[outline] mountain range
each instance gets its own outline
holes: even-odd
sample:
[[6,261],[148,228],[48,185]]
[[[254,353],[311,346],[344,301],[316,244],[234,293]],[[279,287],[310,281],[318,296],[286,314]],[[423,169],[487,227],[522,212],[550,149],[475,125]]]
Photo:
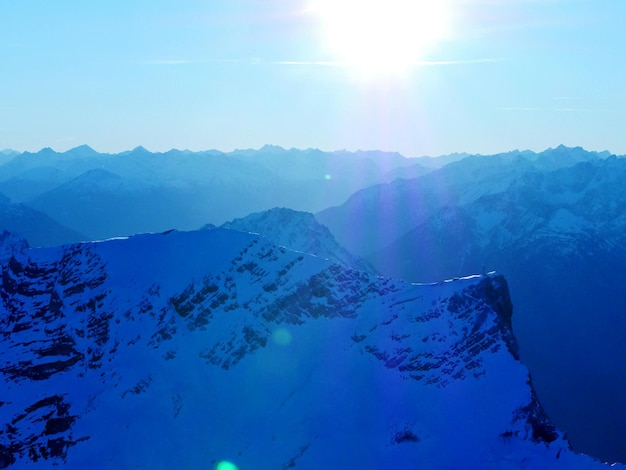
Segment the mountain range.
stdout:
[[288,150],[275,146],[266,146],[259,150],[242,150],[226,153],[215,151],[196,152],[173,150],[163,153],[152,153],[141,147],[117,154],[101,154],[86,145],[61,153],[48,148],[35,153],[26,152],[15,155],[3,164],[0,160],[0,192],[13,201],[45,213],[61,224],[92,239],[101,239],[149,231],[158,232],[173,228],[185,230],[197,229],[207,223],[218,224],[256,212],[289,203],[289,208],[314,212],[342,202],[356,190],[394,178],[389,173],[392,169],[416,163],[397,154],[380,152],[324,152],[317,150]]
[[2,259],[0,376],[3,384],[0,418],[0,467],[54,468],[202,468],[213,467],[273,469],[280,468],[435,468],[604,468],[600,462],[572,451],[563,434],[549,421],[532,388],[527,369],[518,360],[517,344],[511,330],[512,307],[505,278],[493,273],[443,283],[418,285],[376,276],[341,266],[330,260],[278,246],[257,235],[220,228],[186,232],[172,232],[46,248],[29,248],[5,233]]
[[[457,154],[435,158],[406,159],[398,154],[378,152],[325,152],[267,146],[259,150],[152,153],[141,147],[118,154],[101,154],[85,146],[61,153],[48,149],[35,153],[3,152],[0,161],[0,192],[11,197],[0,197],[0,228],[22,233],[26,241],[6,234],[6,244],[21,253],[41,253],[34,247],[93,246],[72,244],[80,240],[98,240],[138,233],[198,229],[236,234],[241,231],[262,235],[264,241],[316,256],[319,262],[331,262],[374,278],[381,275],[408,283],[431,283],[478,274],[481,280],[493,269],[506,276],[515,312],[512,322],[522,362],[531,370],[533,390],[553,423],[565,431],[574,449],[607,461],[626,461],[626,411],[620,402],[626,393],[626,361],[623,353],[626,259],[623,179],[626,161],[623,157],[561,146],[541,152],[515,151],[489,156]],[[157,261],[143,261],[143,269],[150,271]],[[111,292],[126,286],[125,281],[111,288]],[[156,260],[163,255],[157,249],[152,255]],[[185,269],[171,268],[182,277]],[[233,280],[248,272],[233,273]],[[129,306],[138,299],[128,297]]]

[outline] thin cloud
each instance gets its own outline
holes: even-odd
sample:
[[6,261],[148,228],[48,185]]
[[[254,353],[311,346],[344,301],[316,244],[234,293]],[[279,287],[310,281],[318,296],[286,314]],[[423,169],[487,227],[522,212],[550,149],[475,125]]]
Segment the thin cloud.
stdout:
[[474,59],[460,60],[438,61],[421,61],[416,63],[415,65],[424,66],[450,65],[478,64],[503,62],[504,59],[487,58],[483,59]]
[[554,111],[561,112],[598,112],[601,110],[595,109],[582,108],[566,107],[503,107],[499,110],[510,111],[514,111],[537,112]]
[[283,65],[306,66],[343,66],[347,65],[346,63],[337,61],[313,61],[291,60],[282,60],[278,61],[260,61],[256,63],[262,64],[263,63],[273,65]]
[[176,59],[157,59],[153,60],[148,60],[140,62],[143,65],[181,65],[197,63],[200,62],[196,60]]
[[[261,61],[255,63],[262,63],[274,65],[317,66],[327,66],[344,67],[354,65],[346,61],[312,61],[290,60],[282,60],[280,61],[266,61],[268,62]],[[452,65],[474,64],[489,63],[502,62],[502,59],[470,59],[468,60],[459,60],[437,61],[419,61],[410,63],[409,65],[416,66],[429,66]]]
[[[317,60],[264,60],[257,57],[246,59],[153,59],[141,61],[140,65],[157,66],[171,66],[201,64],[216,63],[246,64],[255,65],[307,66],[338,67],[351,67],[353,64],[347,61]],[[450,60],[430,61],[418,61],[408,64],[411,66],[419,67],[472,64],[481,64],[502,62],[502,59],[485,58],[485,59]]]
[[140,62],[141,65],[158,66],[166,66],[189,65],[197,64],[216,63],[245,63],[250,61],[246,61],[234,59],[151,59],[149,60],[145,60]]
[[199,64],[205,62],[209,62],[205,60],[179,59],[153,59],[151,60],[146,60],[140,61],[141,65],[180,65]]

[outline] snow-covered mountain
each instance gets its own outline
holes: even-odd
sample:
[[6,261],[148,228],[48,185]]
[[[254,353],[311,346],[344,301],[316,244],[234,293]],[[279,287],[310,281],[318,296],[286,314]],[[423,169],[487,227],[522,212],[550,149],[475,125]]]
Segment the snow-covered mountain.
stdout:
[[279,245],[284,246],[291,250],[304,252],[332,260],[350,268],[368,272],[375,273],[374,269],[362,259],[352,254],[336,242],[334,237],[327,228],[319,223],[311,213],[298,211],[286,208],[274,208],[267,211],[256,213],[225,223],[220,227],[247,232],[256,233]]
[[242,469],[319,468],[564,468],[603,468],[599,462],[571,451],[562,434],[549,422],[533,391],[526,368],[517,360],[517,345],[511,330],[512,308],[505,280],[495,273],[431,285],[415,285],[345,268],[322,258],[288,250],[255,235],[222,228],[185,233],[173,232],[52,248],[28,249],[18,246],[12,256],[1,262],[0,324],[3,340],[0,349],[0,467],[50,468],[62,464],[69,468],[211,468],[226,460]]
[[[544,153],[544,157],[516,154],[478,158],[470,157],[417,179],[400,181],[362,191],[345,205],[316,215],[349,250],[362,255],[385,275],[412,281],[428,281],[497,269],[507,277],[516,309],[514,322],[522,358],[531,370],[540,399],[555,422],[566,430],[575,449],[608,459],[626,461],[626,409],[620,403],[626,392],[626,355],[623,346],[626,335],[624,316],[626,301],[626,186],[626,159],[561,147]],[[358,252],[367,247],[370,253]]]
[[468,205],[483,196],[505,192],[512,185],[526,185],[525,175],[529,173],[547,172],[570,168],[579,164],[600,164],[610,157],[605,153],[589,152],[579,148],[568,148],[561,146],[538,154],[527,151],[516,151],[489,156],[473,155],[451,163],[417,178],[402,178],[386,183],[372,186],[356,192],[343,204],[316,213],[316,218],[329,228],[340,244],[355,254],[366,257],[386,246],[415,228],[446,207]]
[[[527,169],[508,181],[507,187],[502,191],[486,186],[484,193],[466,203],[461,196],[450,197],[445,204],[439,200],[441,207],[434,206],[415,227],[390,243],[378,252],[371,253],[369,257],[378,266],[385,266],[384,271],[395,270],[394,275],[413,280],[424,280],[451,277],[460,273],[480,271],[481,266],[502,266],[503,252],[516,251],[529,253],[541,249],[552,250],[558,257],[584,255],[588,250],[579,249],[581,244],[612,252],[621,257],[626,246],[624,234],[626,220],[623,215],[626,204],[626,189],[619,183],[626,175],[626,159],[613,158],[595,163],[581,163],[569,168],[545,172]],[[432,259],[429,263],[415,264],[409,262],[404,255],[407,251],[426,257],[430,252]],[[445,266],[452,261],[457,264]]]

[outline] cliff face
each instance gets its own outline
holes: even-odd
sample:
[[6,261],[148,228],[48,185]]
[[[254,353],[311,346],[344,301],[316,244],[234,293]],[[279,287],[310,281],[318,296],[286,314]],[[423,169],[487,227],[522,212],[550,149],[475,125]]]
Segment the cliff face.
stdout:
[[225,459],[243,468],[415,468],[416,463],[432,468],[520,468],[595,468],[599,463],[571,452],[561,433],[550,423],[533,393],[525,367],[517,361],[517,346],[510,327],[512,308],[504,278],[493,274],[428,285],[412,285],[345,268],[330,261],[274,245],[259,236],[223,229],[136,236],[131,238],[42,249],[20,248],[0,263],[0,376],[2,392],[0,407],[0,468],[30,462],[43,469],[63,463],[72,468],[98,467],[181,468],[210,467]]

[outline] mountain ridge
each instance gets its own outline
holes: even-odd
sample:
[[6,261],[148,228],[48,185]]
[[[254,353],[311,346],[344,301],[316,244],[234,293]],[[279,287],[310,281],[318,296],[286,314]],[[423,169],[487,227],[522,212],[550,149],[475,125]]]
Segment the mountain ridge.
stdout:
[[495,273],[429,285],[414,285],[344,268],[321,258],[281,248],[254,234],[221,229],[138,235],[129,238],[18,252],[0,264],[2,272],[1,323],[5,346],[0,351],[0,372],[6,391],[0,409],[0,421],[7,423],[0,444],[0,459],[4,467],[27,463],[35,468],[49,468],[62,463],[70,468],[131,466],[142,468],[212,465],[226,459],[244,468],[339,467],[378,468],[393,463],[395,469],[414,468],[416,462],[430,466],[478,465],[484,468],[531,465],[547,468],[605,468],[598,461],[572,452],[563,436],[547,419],[529,384],[527,369],[517,360],[515,340],[510,329],[511,307],[505,279]]

